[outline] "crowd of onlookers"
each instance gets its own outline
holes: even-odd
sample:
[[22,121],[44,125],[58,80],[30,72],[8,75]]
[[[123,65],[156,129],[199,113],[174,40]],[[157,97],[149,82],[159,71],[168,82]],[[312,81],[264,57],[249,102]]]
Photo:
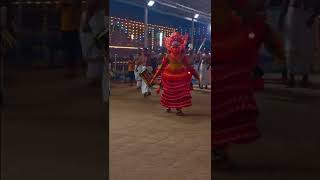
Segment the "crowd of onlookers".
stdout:
[[[130,74],[128,71],[129,67],[129,65],[128,63],[132,62],[135,64],[138,58],[138,54],[131,54],[127,56],[115,55],[117,56],[111,56],[109,57],[113,73],[114,74],[113,79],[118,80],[128,81]],[[157,70],[156,69],[161,63],[162,58],[164,53],[160,52],[148,51],[147,54],[147,60],[148,62],[147,63],[151,66],[153,70]]]
[[[189,63],[194,67],[204,81],[202,82],[205,84],[200,84],[193,78],[193,84],[198,84],[200,88],[207,88],[211,83],[211,53],[208,51],[201,51],[197,52],[191,51],[187,51],[186,55],[189,59]],[[112,74],[113,74],[112,79],[116,81],[127,82],[132,82],[132,78],[130,66],[132,62],[134,65],[138,59],[140,53],[138,49],[138,53],[134,55],[122,56],[119,55],[115,56],[114,55],[109,57],[110,59]],[[147,55],[147,64],[152,67],[153,74],[157,69],[157,67],[161,64],[162,60],[166,53],[165,50],[154,51],[146,50],[144,51]]]

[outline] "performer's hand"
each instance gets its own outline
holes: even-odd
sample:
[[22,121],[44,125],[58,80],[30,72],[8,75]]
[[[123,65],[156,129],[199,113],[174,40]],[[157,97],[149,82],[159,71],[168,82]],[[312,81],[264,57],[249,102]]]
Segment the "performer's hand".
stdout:
[[154,84],[155,79],[153,78],[152,78],[149,83],[152,84]]

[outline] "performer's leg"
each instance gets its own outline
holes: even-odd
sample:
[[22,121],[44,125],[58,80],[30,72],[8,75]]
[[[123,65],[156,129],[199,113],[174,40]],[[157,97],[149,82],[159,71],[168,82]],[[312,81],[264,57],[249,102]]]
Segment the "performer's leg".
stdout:
[[148,87],[148,91],[147,96],[150,96],[151,94],[151,89],[152,88]]
[[229,169],[231,168],[231,164],[229,158],[229,148],[228,144],[223,144],[218,146],[213,149],[212,163],[215,168],[220,169]]
[[89,61],[88,64],[87,76],[90,82],[89,81],[89,86],[92,87],[98,87],[102,84],[100,84],[101,81],[101,77],[103,73],[102,70],[103,72],[102,66],[103,68],[103,61],[98,58],[96,59],[93,60],[95,61]]
[[141,81],[141,92],[144,96],[145,98],[147,96],[149,92],[147,84],[143,81]]
[[282,76],[282,80],[285,84],[286,81],[287,83],[288,77],[287,78],[288,74],[287,68],[285,65],[284,67],[281,74]]
[[134,80],[134,72],[130,72],[130,86],[133,86]]
[[142,80],[139,74],[142,72],[142,67],[141,66],[137,66],[135,73],[136,72],[137,89],[140,90],[142,86]]
[[176,115],[179,116],[183,116],[185,114],[183,113],[181,108],[178,108],[176,109],[177,111]]
[[137,80],[137,88],[138,90],[141,89],[142,80],[141,82],[141,80]]
[[108,102],[110,94],[110,82],[106,74],[106,70],[104,68],[104,71],[102,75],[102,90],[103,98],[104,102]]
[[309,86],[309,75],[308,74],[304,74],[303,76],[302,83],[302,87],[306,88],[307,87]]
[[166,110],[169,114],[171,112],[171,108],[167,108]]
[[288,87],[294,87],[295,85],[295,74],[291,73],[290,72],[289,82],[288,83]]
[[[147,91],[148,89],[147,96],[149,96],[151,95],[151,89],[148,85],[147,87]],[[150,66],[148,67],[147,68],[150,73],[154,72],[153,71],[153,68]]]

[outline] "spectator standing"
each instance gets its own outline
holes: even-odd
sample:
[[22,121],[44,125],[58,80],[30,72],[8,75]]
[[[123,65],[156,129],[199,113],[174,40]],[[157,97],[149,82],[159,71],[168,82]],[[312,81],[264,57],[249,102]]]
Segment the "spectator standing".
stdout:
[[81,14],[81,1],[71,0],[61,0],[59,1],[59,5],[61,16],[61,22],[60,26],[62,46],[63,46],[64,58],[67,72],[66,75],[68,77],[75,77],[76,75],[76,69],[77,61],[82,58],[81,57],[81,47],[79,35],[80,24]]
[[133,84],[135,77],[134,71],[135,67],[134,57],[131,55],[130,54],[128,61],[128,75],[130,79],[130,86],[133,86]]

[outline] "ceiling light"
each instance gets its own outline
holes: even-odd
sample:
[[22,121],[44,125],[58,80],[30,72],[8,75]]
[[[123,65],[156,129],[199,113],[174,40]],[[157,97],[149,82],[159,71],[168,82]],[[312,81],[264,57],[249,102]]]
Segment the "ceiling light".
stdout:
[[155,1],[151,0],[149,0],[148,5],[150,7],[152,7],[155,3]]

